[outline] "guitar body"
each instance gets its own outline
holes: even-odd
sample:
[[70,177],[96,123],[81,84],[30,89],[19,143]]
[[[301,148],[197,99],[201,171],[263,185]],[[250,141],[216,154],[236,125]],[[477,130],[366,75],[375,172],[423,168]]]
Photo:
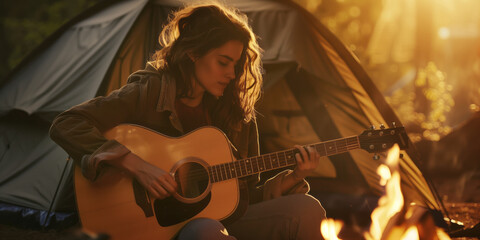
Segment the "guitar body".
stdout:
[[[114,168],[106,168],[96,181],[92,182],[84,178],[78,166],[75,170],[75,183],[77,202],[80,219],[84,228],[97,233],[107,233],[113,240],[134,239],[172,239],[185,224],[196,218],[212,218],[226,223],[231,221],[246,209],[248,202],[245,184],[237,179],[259,173],[295,165],[295,149],[291,149],[244,159],[235,160],[228,138],[218,129],[211,127],[204,127],[178,138],[169,137],[140,126],[123,124],[103,133],[107,139],[114,139],[124,145],[134,153],[146,161],[172,174],[178,185],[175,195],[161,200],[151,198],[141,185],[124,172]],[[321,156],[329,156],[360,148],[372,153],[386,151],[395,144],[399,144],[402,150],[408,146],[408,137],[403,127],[386,128],[382,125],[379,130],[366,130],[361,135],[312,144]]]
[[[208,183],[206,193],[189,202],[181,201],[174,197],[170,197],[164,200],[157,200],[150,197],[143,187],[125,173],[114,168],[106,168],[103,173],[93,182],[83,178],[80,167],[75,168],[75,186],[79,215],[84,228],[97,233],[107,233],[112,240],[131,239],[172,239],[190,219],[207,217],[223,221],[234,213],[240,202],[239,180],[235,178],[220,182]],[[123,124],[108,131],[103,135],[108,139],[114,139],[124,145],[141,158],[167,172],[173,173],[181,163],[192,161],[200,162],[204,165],[215,165],[235,161],[227,138],[220,130],[210,127],[201,128],[182,137],[176,138],[169,137],[139,126]]]

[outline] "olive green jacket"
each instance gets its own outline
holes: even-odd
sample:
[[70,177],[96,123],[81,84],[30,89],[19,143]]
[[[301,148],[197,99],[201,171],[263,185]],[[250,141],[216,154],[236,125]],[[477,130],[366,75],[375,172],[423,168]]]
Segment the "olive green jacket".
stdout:
[[[176,90],[174,79],[167,74],[158,71],[148,63],[146,69],[135,72],[130,76],[126,85],[105,97],[101,96],[71,108],[57,116],[52,125],[50,131],[51,138],[59,145],[80,165],[84,176],[93,181],[102,173],[102,169],[108,165],[102,163],[118,159],[129,153],[129,149],[116,141],[106,139],[101,133],[123,123],[128,123],[140,125],[169,136],[176,137],[184,134],[181,123],[178,118],[174,107]],[[251,120],[249,123],[244,123],[229,136],[235,156],[242,158],[257,156],[259,153],[258,134],[256,122]],[[266,182],[264,186],[255,186],[259,180],[258,174],[246,178],[249,190],[250,202],[256,202],[277,197],[282,195],[280,191],[281,180],[287,172],[283,172]],[[308,184],[304,182],[291,189],[288,193],[304,193],[308,191]]]

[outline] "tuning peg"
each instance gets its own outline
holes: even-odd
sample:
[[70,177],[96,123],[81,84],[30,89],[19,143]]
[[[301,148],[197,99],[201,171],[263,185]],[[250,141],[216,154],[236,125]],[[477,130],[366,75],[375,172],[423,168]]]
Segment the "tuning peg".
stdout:
[[383,129],[381,130],[385,129],[385,128],[384,124],[380,124],[380,129]]
[[396,128],[396,122],[392,122],[392,127],[395,128]]
[[373,157],[374,160],[379,160],[380,158],[380,156],[379,155],[375,153]]
[[373,125],[371,125],[370,128],[371,130],[375,130],[376,127]]

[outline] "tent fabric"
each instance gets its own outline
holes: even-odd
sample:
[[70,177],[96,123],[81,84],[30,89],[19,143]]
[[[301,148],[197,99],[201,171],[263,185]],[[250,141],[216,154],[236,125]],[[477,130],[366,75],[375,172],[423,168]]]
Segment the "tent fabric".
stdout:
[[[368,123],[378,126],[381,124],[392,127],[385,119],[373,103],[370,96],[365,90],[352,71],[343,61],[331,45],[321,40],[323,46],[326,48],[327,54],[334,64],[334,65],[344,82],[356,101],[356,104],[349,104],[346,106],[357,106],[357,110],[345,107],[344,104],[334,104],[339,106],[338,113],[329,112],[331,116],[336,116],[347,113],[351,110],[350,116],[350,120],[358,120],[353,122],[360,123],[362,116],[357,113],[363,114],[363,127],[366,128]],[[417,199],[424,199],[418,195],[423,195],[427,199],[420,203],[432,208],[439,208],[439,207],[429,190],[428,185],[422,177],[418,178],[417,176],[422,176],[421,172],[417,168],[406,152],[402,152],[404,157],[400,160],[402,179],[410,179],[410,182],[403,182],[402,186],[405,193],[406,202],[416,202]],[[364,151],[358,151],[355,160],[356,164],[359,165],[362,172],[365,176],[370,176],[365,178],[376,191],[382,191],[378,183],[379,179],[376,172],[379,162],[373,159]],[[347,116],[342,116],[334,123],[338,123],[338,127],[343,130],[342,135],[347,136],[355,133],[352,132],[353,128],[351,123],[341,123],[342,119],[348,119]],[[330,94],[336,97],[344,97],[349,95],[347,94],[337,93],[339,94]],[[333,110],[335,108],[328,108]]]
[[[370,124],[378,126],[381,124],[392,127],[392,123],[395,122],[401,126],[399,119],[388,105],[385,100],[353,55],[342,45],[337,41],[329,41],[326,43],[327,38],[332,38],[331,33],[325,30],[324,27],[317,24],[316,28],[323,28],[322,35],[319,35],[319,39],[328,51],[329,57],[335,62],[334,66],[339,72],[353,94],[359,103],[358,106],[362,109]],[[434,209],[440,209],[438,201],[433,194],[423,176],[421,172],[413,161],[419,161],[419,157],[411,141],[409,141],[409,148],[401,153],[403,157],[400,160],[402,183],[402,190],[407,194],[404,194],[406,202],[413,202]],[[372,176],[372,178],[366,177],[367,180],[372,187],[378,186],[378,181],[372,182],[372,179],[378,179],[375,173],[376,167],[372,169],[372,166],[378,166],[378,163],[370,161],[371,159],[365,157],[363,161],[356,160],[357,165],[363,165],[362,172],[367,176]],[[340,55],[351,55],[353,57],[341,57]],[[346,123],[343,127],[348,126]],[[365,155],[365,152],[360,153]]]
[[15,75],[0,89],[0,115],[6,114],[10,109],[19,109],[29,114],[45,112],[60,112],[74,105],[94,97],[111,60],[114,56],[133,22],[136,18],[147,1],[128,1],[119,3],[69,28],[53,45],[46,49]]
[[[48,135],[49,123],[35,116],[28,116],[17,113],[2,117],[0,124],[0,141],[1,145],[0,176],[0,202],[10,203],[35,209],[48,209],[52,201],[52,197],[59,182],[59,178],[65,166],[68,155],[60,148],[53,144]],[[70,208],[58,205],[58,209],[62,209],[73,210]]]
[[[49,138],[48,131],[50,123],[33,125],[42,114],[53,112],[61,112],[79,103],[94,97],[112,59],[131,25],[136,18],[147,1],[127,1],[115,5],[73,26],[66,31],[48,48],[38,55],[13,76],[0,90],[0,116],[2,116],[2,123],[0,127],[2,144],[1,148],[0,171],[0,201],[34,209],[48,209],[52,200],[57,185],[68,155]],[[21,110],[31,116],[11,116],[7,114],[12,110]]]
[[[48,129],[52,116],[97,95],[103,95],[124,85],[129,74],[144,67],[146,61],[158,48],[157,37],[170,11],[191,1],[168,1],[126,0],[112,2],[106,7],[84,19],[79,20],[58,34],[57,38],[23,62],[0,88],[0,129],[1,135],[0,158],[0,201],[34,209],[44,210],[49,208],[68,155],[48,138]],[[308,13],[289,1],[257,0],[233,0],[225,2],[246,13],[264,51],[262,58],[265,68],[264,99],[259,102],[260,137],[263,151],[268,152],[290,148],[295,144],[304,144],[336,138],[358,135],[370,125],[389,124],[393,121],[400,122],[353,55],[340,41]],[[381,161],[372,160],[372,155],[362,150],[355,150],[345,154],[324,158],[315,178],[310,179],[312,191],[379,195],[383,192],[376,170]],[[417,157],[414,150],[403,151],[401,163],[402,187],[407,201],[438,210],[439,205],[414,161]],[[62,182],[63,196],[68,196],[72,186]],[[68,204],[58,203],[55,209],[68,209]],[[18,115],[11,112],[22,112],[20,122]]]

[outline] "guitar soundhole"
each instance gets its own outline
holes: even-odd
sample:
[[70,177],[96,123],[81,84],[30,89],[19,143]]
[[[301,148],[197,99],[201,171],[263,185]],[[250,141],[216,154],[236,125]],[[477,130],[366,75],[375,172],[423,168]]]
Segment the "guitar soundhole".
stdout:
[[206,191],[209,185],[209,178],[208,173],[204,166],[197,162],[185,162],[179,166],[176,170],[174,175],[177,183],[178,184],[177,193],[180,197],[185,199],[185,200],[198,198],[200,196]]

